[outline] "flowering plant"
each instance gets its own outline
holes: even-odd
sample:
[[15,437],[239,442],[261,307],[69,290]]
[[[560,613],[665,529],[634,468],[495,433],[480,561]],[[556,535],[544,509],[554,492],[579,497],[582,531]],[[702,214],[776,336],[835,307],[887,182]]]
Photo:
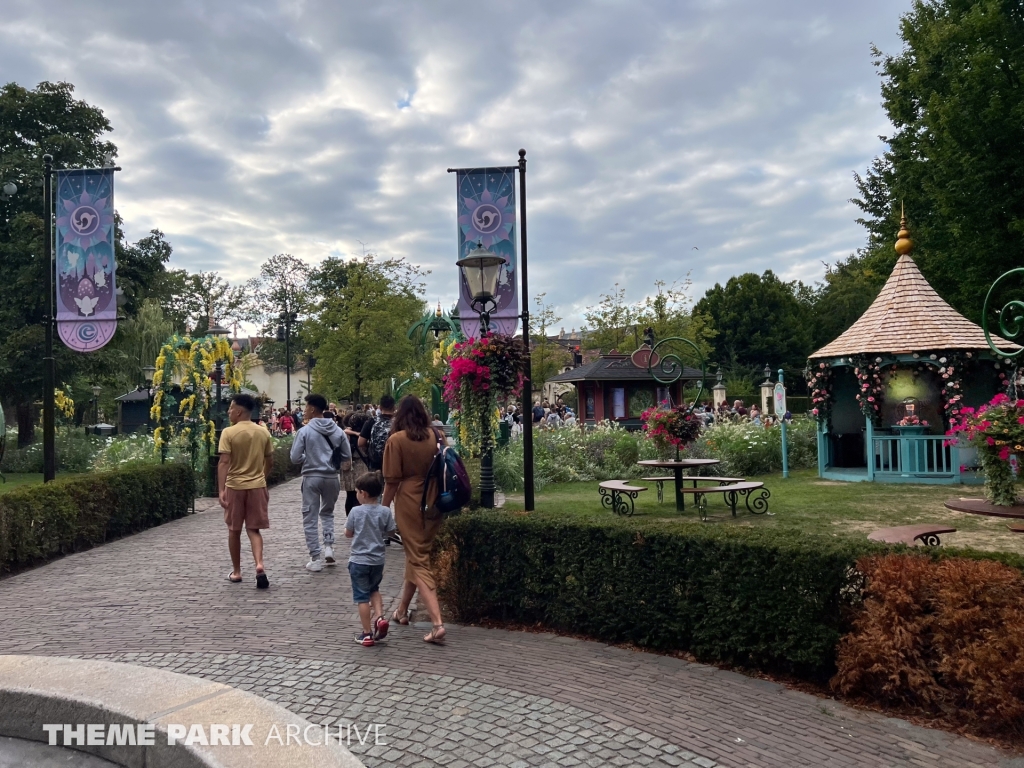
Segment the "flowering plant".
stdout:
[[872,359],[862,356],[855,359],[854,373],[857,378],[858,388],[856,399],[861,411],[867,419],[876,420],[880,413],[884,390],[884,384],[881,370],[879,366],[880,358]]
[[524,382],[523,369],[526,353],[521,340],[499,334],[487,334],[478,339],[474,338],[452,345],[449,355],[449,369],[443,386],[443,398],[452,409],[458,412],[459,433],[464,446],[482,448],[490,446],[499,420],[496,416],[498,401],[520,396]]
[[821,361],[817,366],[810,369],[807,378],[808,386],[810,393],[812,408],[811,412],[819,423],[827,425],[830,421],[832,402],[832,370],[830,365]]
[[[997,394],[989,403],[976,409],[961,407],[959,417],[953,420],[947,435],[951,437],[962,436],[979,447],[979,455],[986,478],[986,495],[993,504],[1010,507],[1016,503],[1016,487],[1009,459],[1015,454],[1024,454],[1024,400],[1012,400],[1004,394]],[[953,444],[957,441],[951,438],[946,444]]]
[[911,426],[919,426],[928,427],[929,425],[928,421],[920,419],[919,417],[913,414],[908,414],[895,425],[898,426],[904,427]]
[[644,411],[641,415],[642,430],[648,438],[652,440],[662,449],[672,447],[680,449],[697,439],[700,435],[704,422],[687,407],[671,408],[651,408]]

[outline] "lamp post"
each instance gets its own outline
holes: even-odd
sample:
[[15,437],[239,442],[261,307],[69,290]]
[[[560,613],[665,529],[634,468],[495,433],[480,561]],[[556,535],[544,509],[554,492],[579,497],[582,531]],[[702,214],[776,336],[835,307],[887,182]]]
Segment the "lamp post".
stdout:
[[[215,390],[214,421],[215,429],[214,446],[209,459],[209,469],[207,477],[207,497],[217,496],[217,475],[219,460],[219,442],[223,426],[222,391],[223,362],[219,357],[216,361],[214,374],[216,386]],[[217,324],[208,330],[208,334],[216,338],[227,337],[231,331]]]
[[277,327],[276,340],[285,343],[286,363],[286,408],[291,413],[291,391],[290,384],[291,366],[290,345],[292,324],[297,321],[297,313],[289,311],[287,304],[279,316],[279,322]]
[[148,395],[148,406],[146,414],[146,434],[151,433],[150,424],[150,414],[153,404],[153,379],[157,369],[151,365],[147,365],[141,369],[144,377],[145,385]]
[[100,385],[94,385],[91,387],[94,398],[93,396],[94,414],[94,424],[93,422],[94,429],[99,424],[98,409],[99,397],[102,391]]
[[55,289],[55,270],[53,262],[52,219],[52,189],[53,159],[50,154],[45,154],[43,183],[45,235],[45,265],[48,275],[48,288],[46,304],[45,327],[44,383],[43,404],[43,442],[44,482],[51,482],[55,477],[56,462],[55,457],[55,362],[53,348],[53,341]]
[[[495,299],[501,267],[505,264],[504,259],[484,248],[481,242],[467,256],[456,263],[462,271],[472,295],[471,307],[480,314],[481,336],[486,335],[489,331],[490,314],[495,307]],[[485,433],[481,461],[480,492],[480,505],[485,508],[493,508],[495,490],[493,472],[493,436]]]

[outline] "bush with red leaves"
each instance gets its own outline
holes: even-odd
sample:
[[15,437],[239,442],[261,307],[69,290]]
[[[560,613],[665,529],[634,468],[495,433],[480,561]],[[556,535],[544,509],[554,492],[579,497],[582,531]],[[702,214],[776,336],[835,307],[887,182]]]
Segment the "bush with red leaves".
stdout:
[[1018,570],[993,561],[952,558],[937,561],[916,555],[897,554],[862,558],[856,567],[867,578],[863,605],[850,632],[839,641],[838,671],[831,681],[832,689],[845,696],[937,717],[944,722],[980,734],[1006,737],[1016,740],[1024,739],[1024,578]]

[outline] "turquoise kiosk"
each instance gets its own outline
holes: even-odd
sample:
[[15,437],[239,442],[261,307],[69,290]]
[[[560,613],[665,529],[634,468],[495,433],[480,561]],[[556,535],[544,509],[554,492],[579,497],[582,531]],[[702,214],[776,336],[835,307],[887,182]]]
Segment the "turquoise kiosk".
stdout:
[[[874,303],[845,333],[810,356],[805,372],[818,422],[818,476],[833,480],[947,484],[983,482],[974,448],[964,444],[946,445],[949,420],[964,406],[978,407],[1004,389],[1015,374],[1013,362],[991,351],[982,328],[965,318],[945,302],[927,282],[910,255],[913,247],[904,217],[895,247],[900,258]],[[995,345],[1011,353],[1021,347],[993,335]]]

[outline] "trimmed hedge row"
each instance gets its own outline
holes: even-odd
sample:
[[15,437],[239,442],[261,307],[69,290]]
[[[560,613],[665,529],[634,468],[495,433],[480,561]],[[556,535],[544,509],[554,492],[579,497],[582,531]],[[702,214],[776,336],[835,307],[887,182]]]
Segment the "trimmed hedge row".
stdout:
[[139,467],[59,480],[47,484],[20,488],[0,496],[0,572],[52,558],[60,554],[91,547],[110,539],[158,525],[186,514],[193,498],[194,480],[192,471],[186,464],[172,463],[163,465]]
[[847,628],[848,608],[860,593],[853,577],[857,558],[886,549],[871,542],[827,537],[802,537],[760,529],[695,527],[685,531],[652,522],[628,524],[572,520],[553,516],[492,513],[469,513],[449,520],[440,534],[435,554],[442,598],[463,622],[487,619],[533,624],[613,642],[626,642],[661,650],[686,650],[703,659],[781,671],[823,681],[835,672],[836,647]]

